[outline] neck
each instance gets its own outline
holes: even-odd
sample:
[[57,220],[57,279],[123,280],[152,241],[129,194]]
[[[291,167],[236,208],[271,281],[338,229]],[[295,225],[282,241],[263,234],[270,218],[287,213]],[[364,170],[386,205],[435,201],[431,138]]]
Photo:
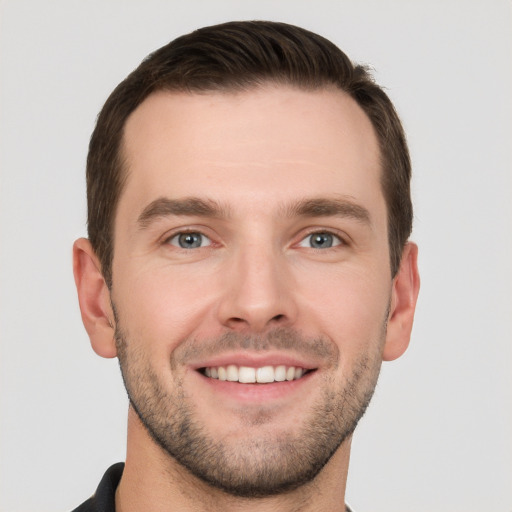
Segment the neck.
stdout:
[[152,439],[130,406],[128,422],[128,439],[126,463],[122,478],[116,492],[116,512],[135,512],[143,510],[147,512],[207,512],[225,511],[236,512],[248,511],[255,512],[286,512],[345,511],[344,499],[350,452],[350,439],[344,442],[314,480],[307,484],[287,493],[263,498],[246,498],[234,497],[203,482],[193,475],[159,447]]

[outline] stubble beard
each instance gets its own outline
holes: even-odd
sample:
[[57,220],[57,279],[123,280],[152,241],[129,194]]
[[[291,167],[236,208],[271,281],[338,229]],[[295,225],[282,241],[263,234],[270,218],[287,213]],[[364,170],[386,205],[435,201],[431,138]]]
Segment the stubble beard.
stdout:
[[[380,347],[383,340],[379,340],[372,354],[361,355],[344,382],[336,384],[332,376],[326,377],[321,398],[303,418],[302,425],[294,432],[271,433],[262,428],[262,436],[251,435],[241,439],[215,439],[197,419],[196,407],[187,394],[181,379],[177,379],[172,391],[166,390],[141,349],[131,349],[132,341],[124,334],[117,317],[115,337],[121,371],[131,405],[152,438],[162,450],[200,480],[233,496],[248,498],[258,498],[290,492],[312,481],[342,444],[353,432],[368,406],[374,391],[380,370]],[[297,339],[303,345],[308,344],[335,353],[337,359],[333,362],[337,367],[339,356],[338,348],[331,342],[323,339],[306,341],[298,333],[288,330],[279,330],[270,336],[270,345],[290,345]],[[259,414],[250,413],[240,419],[252,428],[251,432],[258,431],[256,425],[265,423],[269,417],[278,422],[279,413],[262,409]],[[269,338],[240,336],[232,333],[228,343],[246,347],[269,347]]]

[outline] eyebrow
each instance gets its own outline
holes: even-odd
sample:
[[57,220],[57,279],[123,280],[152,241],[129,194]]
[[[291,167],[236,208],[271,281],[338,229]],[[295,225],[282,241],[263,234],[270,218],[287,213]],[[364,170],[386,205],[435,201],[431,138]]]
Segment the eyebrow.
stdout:
[[194,216],[218,218],[228,217],[228,208],[210,199],[202,199],[193,197],[180,199],[173,199],[162,197],[153,201],[148,205],[144,209],[139,216],[137,222],[141,228],[145,228],[154,220],[168,216]]
[[[194,216],[216,218],[229,218],[229,208],[211,199],[202,199],[194,197],[179,199],[173,199],[161,197],[148,204],[140,214],[137,221],[141,228],[147,228],[155,219],[171,216]],[[347,198],[312,198],[301,200],[292,204],[283,206],[280,212],[283,217],[338,217],[351,218],[366,224],[371,225],[370,213],[367,209]]]
[[290,217],[296,216],[309,217],[340,217],[351,218],[366,224],[371,225],[371,219],[369,211],[364,207],[354,202],[347,198],[314,198],[310,199],[305,199],[284,208],[283,215]]

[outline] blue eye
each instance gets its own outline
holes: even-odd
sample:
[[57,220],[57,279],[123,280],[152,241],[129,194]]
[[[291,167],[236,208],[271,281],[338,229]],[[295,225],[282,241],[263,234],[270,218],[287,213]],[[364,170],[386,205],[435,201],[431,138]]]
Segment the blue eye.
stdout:
[[184,233],[180,233],[172,237],[169,241],[170,244],[183,249],[194,249],[211,245],[211,240],[203,234],[196,232],[186,232]]
[[304,247],[308,247],[318,249],[326,249],[334,247],[340,245],[342,242],[339,237],[331,233],[327,232],[317,232],[309,235],[300,242],[299,246]]

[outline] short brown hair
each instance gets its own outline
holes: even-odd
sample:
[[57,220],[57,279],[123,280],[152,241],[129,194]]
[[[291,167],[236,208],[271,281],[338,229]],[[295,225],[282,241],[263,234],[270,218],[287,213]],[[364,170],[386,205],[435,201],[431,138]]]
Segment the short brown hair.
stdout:
[[366,67],[353,64],[343,52],[327,39],[301,28],[283,23],[260,21],[243,21],[226,23],[200,29],[176,39],[148,56],[110,95],[100,113],[90,142],[87,164],[88,230],[92,246],[100,260],[103,275],[108,286],[112,285],[112,267],[115,212],[124,183],[122,148],[124,126],[128,117],[151,93],[161,90],[188,92],[203,92],[223,90],[243,90],[269,83],[292,86],[307,90],[313,90],[334,85],[352,97],[366,113],[372,124],[379,142],[382,169],[381,184],[387,206],[391,273],[393,277],[398,270],[403,248],[412,230],[412,205],[410,195],[411,165],[404,132],[397,114],[388,96],[374,81]]

